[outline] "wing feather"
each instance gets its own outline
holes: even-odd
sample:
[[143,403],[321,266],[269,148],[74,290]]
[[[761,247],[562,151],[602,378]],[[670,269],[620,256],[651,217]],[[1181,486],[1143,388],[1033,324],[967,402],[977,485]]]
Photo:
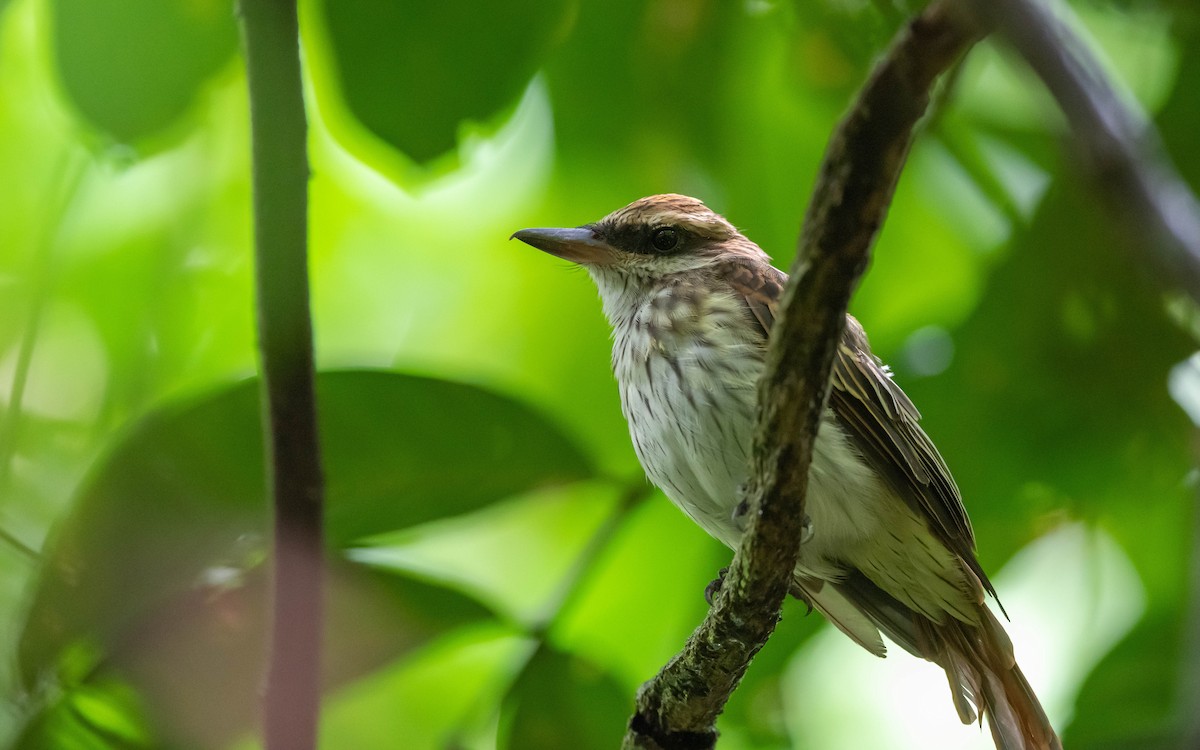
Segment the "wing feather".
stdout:
[[[871,353],[865,333],[857,320],[847,314],[846,327],[834,361],[829,405],[867,462],[887,480],[900,497],[927,520],[930,528],[947,547],[958,555],[993,598],[995,591],[976,559],[974,535],[958,489],[941,455],[919,425],[920,413],[892,378],[889,370]],[[734,291],[744,299],[747,308],[762,327],[766,339],[772,329],[787,275],[768,264],[739,259],[722,270]]]

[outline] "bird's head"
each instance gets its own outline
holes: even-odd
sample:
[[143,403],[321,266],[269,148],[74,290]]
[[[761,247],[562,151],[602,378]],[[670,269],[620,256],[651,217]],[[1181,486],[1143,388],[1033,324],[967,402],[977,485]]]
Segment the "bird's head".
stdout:
[[767,256],[725,219],[694,198],[675,194],[665,194],[642,198],[593,223],[574,228],[537,228],[520,230],[512,236],[536,248],[586,267],[594,276],[614,273],[622,276],[651,279],[708,267],[720,261],[740,256],[765,261]]

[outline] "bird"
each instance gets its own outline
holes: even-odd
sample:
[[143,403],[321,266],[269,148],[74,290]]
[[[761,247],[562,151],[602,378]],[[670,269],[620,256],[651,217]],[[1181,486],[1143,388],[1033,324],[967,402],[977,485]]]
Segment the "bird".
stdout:
[[[848,314],[833,365],[829,398],[813,449],[800,554],[790,591],[872,655],[886,656],[882,633],[905,650],[945,669],[957,715],[965,725],[986,717],[999,750],[1061,750],[1061,742],[1016,661],[1012,642],[984,599],[997,593],[976,557],[974,533],[957,486],[939,452],[919,424],[920,413],[871,349],[861,323]],[[787,275],[774,267],[762,249],[698,199],[675,193],[644,197],[594,222],[574,228],[524,228],[510,237],[583,267],[595,282],[613,338],[612,365],[635,452],[649,480],[710,535],[734,550],[749,523],[741,494],[747,480],[757,414],[758,384]]]

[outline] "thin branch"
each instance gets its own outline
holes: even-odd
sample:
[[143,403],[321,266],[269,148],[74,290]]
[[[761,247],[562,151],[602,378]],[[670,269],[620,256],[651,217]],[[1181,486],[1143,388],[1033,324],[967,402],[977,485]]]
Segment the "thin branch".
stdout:
[[772,338],[759,396],[761,406],[747,497],[758,508],[708,616],[677,655],[641,690],[623,747],[669,750],[711,748],[716,740],[715,722],[755,654],[773,631],[797,561],[811,452],[827,397],[833,357],[843,328],[850,295],[868,260],[870,247],[883,221],[918,122],[926,111],[934,83],[978,38],[961,17],[953,17],[950,2],[936,2],[903,29],[873,73],[830,142],[804,224],[799,249]]
[[272,605],[264,713],[264,743],[269,750],[310,750],[315,747],[320,693],[320,648],[323,588],[323,493],[316,414],[314,362],[307,271],[307,208],[308,172],[305,111],[302,93],[296,0],[243,0],[239,3],[247,66],[252,122],[258,332],[262,361],[267,477],[274,503],[274,525]]
[[[74,201],[87,163],[78,153],[68,149],[62,153],[45,191],[46,212],[41,221],[42,232],[34,255],[30,277],[29,306],[16,360],[6,408],[0,418],[0,505],[6,499],[13,463],[20,441],[25,391],[45,308],[51,298],[55,274],[54,250],[63,221]],[[0,528],[0,541],[32,562],[40,562],[42,558],[38,550],[28,545],[6,529]]]
[[654,492],[653,488],[642,475],[620,483],[620,495],[611,513],[593,533],[545,605],[543,613],[529,629],[528,635],[544,642],[549,634],[558,626],[564,616],[575,604],[584,591],[582,584],[593,572],[597,562],[623,527],[634,510],[641,506]]
[[1073,142],[1114,213],[1122,218],[1139,243],[1145,243],[1164,285],[1183,290],[1200,304],[1200,204],[1166,157],[1157,134],[1147,118],[1114,90],[1087,44],[1042,3],[1029,0],[967,0],[968,4],[982,23],[996,28],[1039,76],[1058,103],[1071,125]]
[[[634,512],[655,492],[642,474],[631,480],[611,480],[619,487],[619,496],[611,512],[593,532],[543,607],[543,612],[526,630],[525,635],[534,641],[533,645],[516,656],[502,672],[503,686],[501,704],[510,700],[513,690],[522,673],[541,650],[549,645],[549,637],[586,591],[583,585],[595,572],[597,564]],[[494,696],[495,687],[487,684],[475,697],[473,707],[464,713],[465,720],[456,733],[446,740],[444,747],[448,750],[467,746],[463,739],[470,736],[473,727],[470,722],[485,719],[489,722],[494,721],[498,710]]]
[[40,552],[26,544],[10,532],[0,526],[0,540],[14,550],[32,562],[37,563],[42,561],[42,557]]
[[20,440],[25,392],[44,312],[51,297],[55,278],[55,247],[63,221],[75,199],[87,162],[77,153],[69,149],[61,154],[45,192],[45,215],[40,218],[41,233],[32,263],[29,288],[29,306],[15,364],[6,409],[0,417],[0,492],[7,491],[13,462]]

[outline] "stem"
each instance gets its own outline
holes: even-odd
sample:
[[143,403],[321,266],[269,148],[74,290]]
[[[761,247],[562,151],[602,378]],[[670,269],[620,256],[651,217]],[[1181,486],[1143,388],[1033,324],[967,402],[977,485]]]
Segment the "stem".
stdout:
[[268,750],[311,750],[315,748],[320,696],[320,648],[323,588],[323,487],[317,430],[314,361],[307,272],[307,188],[306,121],[302,92],[296,0],[240,0],[240,9],[251,105],[258,333],[261,355],[267,483],[274,501],[274,528],[272,601],[264,711],[264,742]]
[[618,501],[611,513],[593,533],[547,603],[544,614],[531,629],[531,635],[543,641],[556,626],[582,593],[582,583],[592,571],[597,561],[626,522],[631,513],[653,494],[654,488],[640,475],[637,479],[623,483]]
[[35,549],[26,544],[5,529],[0,528],[0,540],[32,562],[37,563],[42,561],[41,554]]
[[[504,678],[507,682],[502,702],[508,700],[517,680],[530,662],[546,644],[550,634],[582,594],[584,581],[593,573],[596,564],[631,515],[655,490],[642,475],[633,480],[617,483],[620,488],[620,495],[612,511],[592,534],[546,603],[543,614],[529,627],[527,636],[536,642],[532,646],[518,655],[504,672]],[[465,713],[468,718],[485,715],[484,708],[491,691],[486,689],[477,696],[474,707]],[[460,737],[468,736],[469,723],[465,722],[459,732],[450,738],[447,747],[460,747]],[[487,705],[489,713],[499,710],[495,706]]]
[[[41,223],[43,228],[32,264],[28,313],[21,337],[6,409],[0,419],[0,502],[9,488],[13,459],[18,450],[23,416],[23,401],[45,307],[51,296],[55,275],[54,250],[58,232],[77,194],[86,162],[75,152],[68,150],[61,154],[45,192],[47,209]],[[41,562],[41,554],[7,530],[0,528],[0,541],[33,562]]]
[[84,162],[77,153],[67,149],[59,158],[52,177],[45,191],[47,211],[40,224],[43,228],[31,269],[29,305],[26,322],[20,342],[6,409],[0,421],[0,491],[6,491],[19,441],[23,414],[23,400],[43,314],[51,294],[55,273],[54,248],[63,219],[74,200],[84,171]]

